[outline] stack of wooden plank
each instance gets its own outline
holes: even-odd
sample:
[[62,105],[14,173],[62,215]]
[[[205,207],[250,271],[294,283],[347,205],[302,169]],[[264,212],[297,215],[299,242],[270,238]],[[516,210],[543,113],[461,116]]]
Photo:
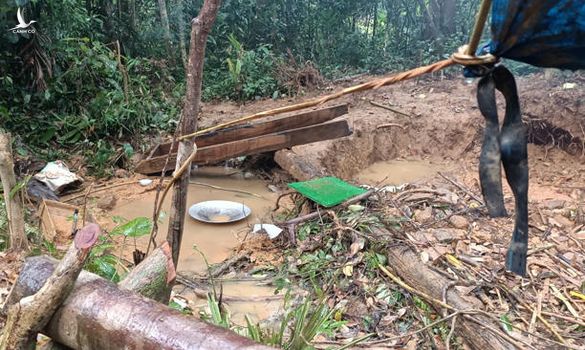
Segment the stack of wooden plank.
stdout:
[[[348,104],[343,104],[265,121],[240,125],[211,132],[197,137],[195,141],[198,151],[193,163],[199,165],[212,164],[233,158],[278,150],[304,144],[343,137],[353,134],[346,120],[331,121],[334,119],[348,113]],[[162,172],[168,154],[172,143],[164,143],[154,147],[147,158],[140,162],[136,168],[136,172],[149,175]],[[168,163],[167,170],[175,168],[177,144],[173,149]]]

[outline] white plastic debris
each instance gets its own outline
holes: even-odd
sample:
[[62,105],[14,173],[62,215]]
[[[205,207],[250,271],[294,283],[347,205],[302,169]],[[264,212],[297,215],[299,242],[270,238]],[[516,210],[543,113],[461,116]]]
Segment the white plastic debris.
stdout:
[[139,182],[140,185],[145,187],[150,185],[154,182],[153,181],[152,179],[140,179]]
[[270,224],[255,224],[252,232],[255,233],[259,233],[262,231],[266,232],[270,239],[274,239],[278,237],[283,230],[280,228],[274,225]]
[[576,84],[574,83],[564,83],[562,87],[565,90],[574,89],[576,86]]
[[66,165],[61,161],[58,160],[53,162],[49,162],[39,173],[34,176],[34,178],[48,186],[51,190],[57,194],[61,193],[66,187],[76,186],[82,183],[83,179],[70,171]]

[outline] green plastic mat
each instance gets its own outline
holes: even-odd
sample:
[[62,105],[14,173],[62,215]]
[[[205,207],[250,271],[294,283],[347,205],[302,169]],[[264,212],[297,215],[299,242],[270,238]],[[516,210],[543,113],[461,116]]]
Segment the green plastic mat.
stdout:
[[289,187],[297,191],[306,197],[325,207],[331,207],[339,204],[350,198],[357,196],[366,192],[366,190],[352,185],[336,177],[325,177],[303,182],[297,182],[288,184]]

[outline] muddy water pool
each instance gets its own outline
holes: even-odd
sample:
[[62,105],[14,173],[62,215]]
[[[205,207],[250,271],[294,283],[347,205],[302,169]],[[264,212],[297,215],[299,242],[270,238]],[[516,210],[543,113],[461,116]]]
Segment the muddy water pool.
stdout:
[[[254,224],[270,222],[270,213],[277,196],[268,190],[265,182],[244,175],[240,172],[223,168],[204,168],[195,170],[191,182],[187,202],[189,206],[199,202],[211,200],[226,200],[245,204],[252,210],[251,215],[241,221],[233,223],[208,224],[197,221],[186,214],[185,227],[177,269],[179,273],[194,274],[205,274],[207,269],[204,258],[193,246],[203,253],[209,264],[220,263],[231,255],[233,249],[237,247],[247,235],[251,235],[251,229]],[[235,322],[243,322],[246,313],[256,322],[273,316],[282,304],[282,300],[273,298],[275,288],[255,281],[241,281],[231,282],[222,282],[224,294],[228,300],[226,303]],[[152,217],[155,190],[141,194],[138,198],[129,199],[119,198],[117,204],[111,212],[111,217],[120,216],[126,219],[132,219],[138,217]],[[136,240],[128,239],[123,250],[124,258],[130,261],[135,247],[145,252],[148,244],[148,237],[142,237]],[[187,289],[178,286],[177,289],[197,307],[205,306],[206,302]],[[163,242],[168,228],[168,217],[165,215],[159,224],[157,242]],[[163,211],[169,212],[171,192],[163,204]],[[111,228],[116,225],[112,222]]]
[[358,182],[370,185],[376,185],[383,181],[382,185],[400,185],[406,183],[410,183],[427,179],[433,177],[439,172],[449,170],[450,167],[446,164],[436,163],[426,160],[391,160],[373,163],[358,174],[355,178]]

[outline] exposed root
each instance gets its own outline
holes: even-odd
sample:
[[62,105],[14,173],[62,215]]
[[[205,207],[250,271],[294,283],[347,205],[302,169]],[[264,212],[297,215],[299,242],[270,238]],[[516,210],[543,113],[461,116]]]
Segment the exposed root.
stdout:
[[585,149],[584,145],[585,141],[579,137],[575,136],[568,131],[553,124],[543,119],[531,118],[526,123],[528,131],[528,142],[538,145],[557,147],[572,155],[585,155]]

